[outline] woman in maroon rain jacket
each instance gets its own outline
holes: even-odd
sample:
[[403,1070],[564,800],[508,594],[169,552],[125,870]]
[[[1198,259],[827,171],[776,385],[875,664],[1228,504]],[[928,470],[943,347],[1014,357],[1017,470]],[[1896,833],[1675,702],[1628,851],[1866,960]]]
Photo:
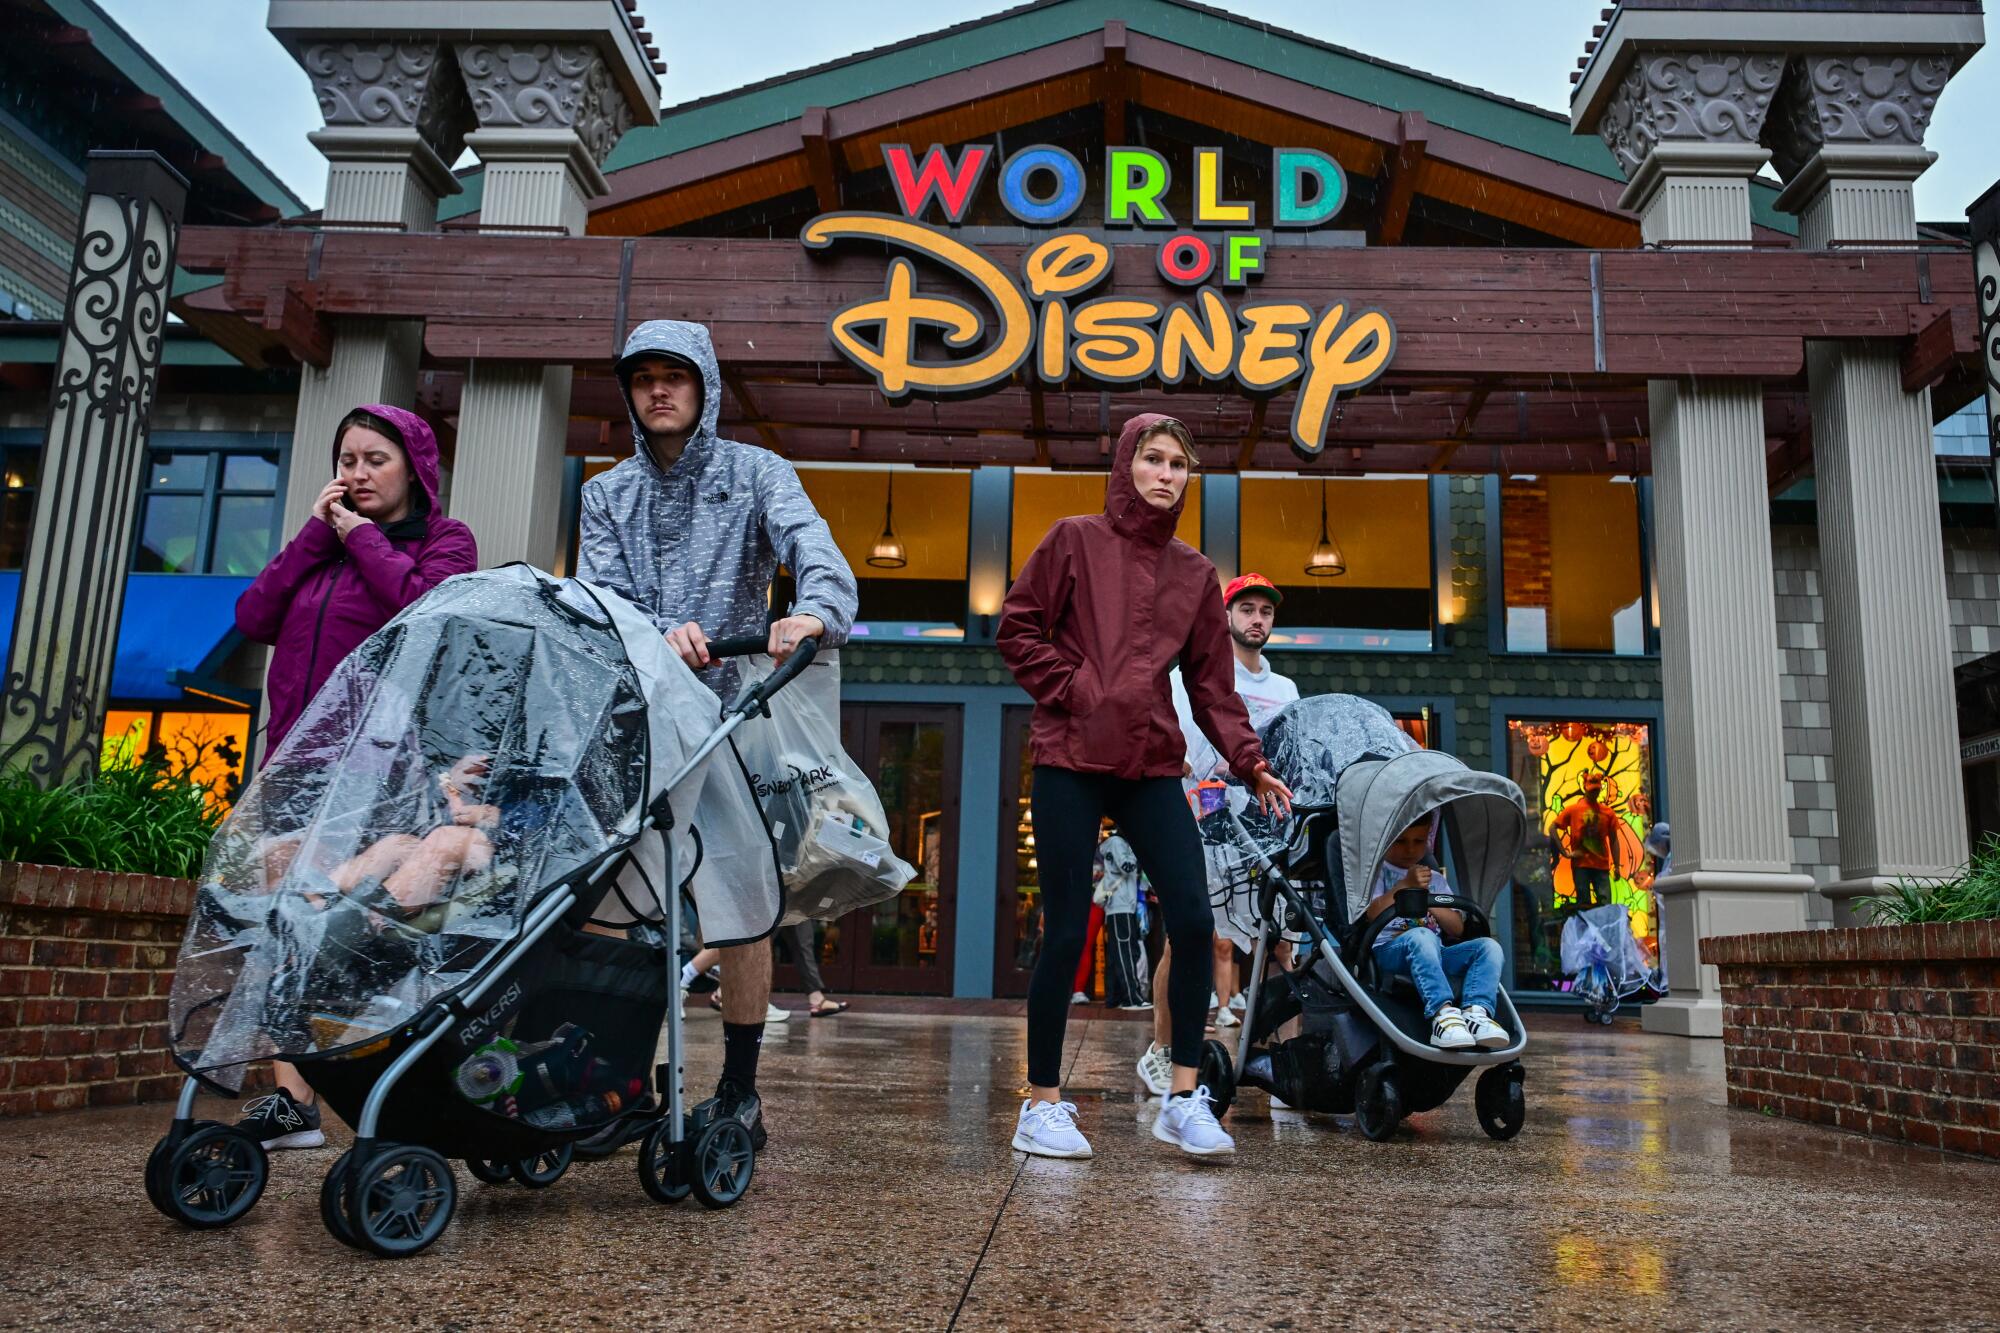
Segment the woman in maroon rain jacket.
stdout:
[[1000,653],[1035,704],[1030,740],[1035,765],[1032,800],[1044,919],[1044,943],[1029,987],[1028,1070],[1032,1096],[1023,1104],[1014,1148],[1051,1157],[1091,1155],[1059,1090],[1063,1035],[1090,902],[1092,865],[1101,816],[1115,820],[1158,895],[1173,953],[1168,988],[1172,1010],[1173,1089],[1154,1129],[1155,1136],[1199,1154],[1229,1152],[1234,1145],[1216,1122],[1196,1078],[1212,971],[1212,923],[1202,851],[1181,783],[1186,750],[1171,698],[1168,674],[1179,661],[1197,723],[1268,810],[1289,810],[1290,792],[1270,771],[1235,686],[1233,659],[1216,570],[1206,558],[1174,537],[1195,455],[1187,429],[1173,418],[1143,413],[1125,424],[1110,474],[1104,514],[1065,518],[1053,526],[1028,560],[1005,602],[997,637]]
[[[346,655],[405,608],[447,578],[477,568],[476,544],[468,525],[443,515],[438,504],[439,449],[432,429],[414,413],[375,403],[352,411],[340,422],[332,448],[333,479],[322,489],[304,526],[238,599],[236,624],[247,639],[273,645],[266,677],[267,729],[261,760],[268,763],[311,699]],[[317,1146],[324,1141],[312,1092],[289,1064],[277,1063],[279,1092],[248,1104],[241,1126],[272,1148]]]

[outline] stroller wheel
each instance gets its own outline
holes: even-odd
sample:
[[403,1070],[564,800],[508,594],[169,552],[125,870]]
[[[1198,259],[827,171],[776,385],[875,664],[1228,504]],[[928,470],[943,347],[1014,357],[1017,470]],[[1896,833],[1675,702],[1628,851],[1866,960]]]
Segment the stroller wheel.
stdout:
[[693,1193],[705,1207],[717,1209],[732,1205],[747,1191],[754,1172],[755,1149],[749,1129],[732,1116],[714,1120],[695,1139],[693,1154],[695,1167],[692,1182]]
[[1214,1114],[1218,1117],[1224,1115],[1232,1104],[1237,1085],[1228,1048],[1218,1039],[1208,1039],[1203,1044],[1198,1073],[1198,1083],[1209,1090]]
[[639,1177],[647,1195],[659,1203],[674,1203],[686,1199],[692,1190],[687,1163],[686,1144],[669,1141],[669,1123],[663,1119],[647,1132],[642,1142],[638,1162]]
[[1475,1087],[1475,1108],[1482,1127],[1491,1138],[1502,1141],[1510,1140],[1518,1134],[1525,1121],[1525,1100],[1522,1083],[1522,1067],[1516,1062],[1491,1068],[1482,1073]]
[[170,1135],[163,1135],[156,1143],[150,1152],[144,1168],[143,1179],[147,1198],[158,1211],[171,1219],[177,1216],[171,1209],[168,1202],[168,1188],[165,1178],[165,1171],[172,1152]]
[[466,1164],[469,1171],[475,1178],[484,1183],[494,1185],[505,1184],[514,1179],[515,1165],[509,1162],[495,1159],[467,1158]]
[[319,1199],[321,1220],[327,1231],[337,1240],[350,1247],[360,1248],[360,1243],[348,1222],[343,1194],[347,1183],[347,1169],[353,1158],[352,1148],[342,1152],[327,1172],[322,1184]]
[[448,1161],[431,1149],[410,1145],[383,1144],[353,1172],[343,1200],[348,1223],[362,1247],[384,1257],[403,1257],[420,1252],[440,1236],[448,1223],[455,1205],[456,1185]]
[[1392,1137],[1403,1115],[1403,1101],[1399,1080],[1392,1065],[1384,1063],[1372,1066],[1362,1072],[1357,1082],[1355,1097],[1355,1113],[1358,1126],[1366,1137],[1374,1141],[1385,1141]]
[[164,1140],[154,1153],[166,1152],[157,1165],[149,1165],[149,1192],[166,1215],[198,1230],[227,1226],[247,1213],[257,1203],[268,1178],[268,1160],[263,1145],[232,1126],[200,1121],[178,1145],[166,1150]]
[[512,1167],[513,1177],[526,1187],[539,1190],[554,1184],[567,1170],[573,1159],[573,1145],[567,1143],[558,1147],[515,1162]]

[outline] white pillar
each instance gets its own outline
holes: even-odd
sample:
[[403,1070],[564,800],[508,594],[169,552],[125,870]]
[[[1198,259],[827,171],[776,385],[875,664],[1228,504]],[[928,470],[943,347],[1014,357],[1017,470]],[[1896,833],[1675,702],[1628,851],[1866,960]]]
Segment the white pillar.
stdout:
[[[1857,925],[1856,902],[1904,880],[1946,878],[1964,863],[1968,854],[1929,389],[1903,390],[1898,345],[1885,341],[1809,342],[1807,350],[1838,817],[1840,880],[1821,889],[1836,905],[1836,925]],[[1802,246],[1815,249],[1873,241],[1907,244],[1916,239],[1913,182],[1936,157],[1918,146],[1900,142],[1880,144],[1824,143],[1796,170],[1777,206],[1800,214]]]
[[[1723,1024],[1718,977],[1697,955],[1701,938],[1803,928],[1810,877],[1792,872],[1784,799],[1783,746],[1764,440],[1763,389],[1759,382],[1684,379],[1649,381],[1668,794],[1674,833],[1675,873],[1658,884],[1670,995],[1642,1013],[1646,1030],[1719,1038]],[[1751,144],[1662,142],[1639,163],[1621,205],[1639,212],[1646,242],[1749,240],[1748,181],[1769,155]]]

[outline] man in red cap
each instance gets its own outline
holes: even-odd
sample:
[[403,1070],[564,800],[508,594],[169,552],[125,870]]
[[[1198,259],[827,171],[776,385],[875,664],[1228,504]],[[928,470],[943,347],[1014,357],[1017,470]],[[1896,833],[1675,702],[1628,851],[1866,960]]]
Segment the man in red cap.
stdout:
[[[1265,575],[1247,572],[1228,582],[1223,592],[1235,659],[1236,689],[1246,705],[1253,727],[1260,730],[1280,709],[1301,697],[1294,681],[1272,670],[1262,654],[1273,630],[1282,594]],[[1229,1002],[1235,997],[1235,949],[1252,947],[1243,925],[1218,905],[1215,909],[1216,994],[1218,1026],[1233,1026],[1240,1020]],[[1185,781],[1190,790],[1198,783],[1227,774],[1227,763],[1196,727],[1178,668],[1170,676],[1175,707],[1187,745]],[[1164,983],[1168,959],[1164,953],[1155,975],[1155,1041],[1139,1064],[1139,1075],[1153,1093],[1164,1096],[1171,1070],[1166,1051],[1171,1018]],[[1211,883],[1211,901],[1217,897],[1215,883]]]

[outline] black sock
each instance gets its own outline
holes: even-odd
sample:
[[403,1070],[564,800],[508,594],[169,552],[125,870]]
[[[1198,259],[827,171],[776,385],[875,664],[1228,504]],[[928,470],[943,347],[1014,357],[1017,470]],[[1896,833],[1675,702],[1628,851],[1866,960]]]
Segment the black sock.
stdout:
[[761,1043],[765,1028],[765,1023],[738,1024],[725,1021],[723,1025],[724,1049],[722,1079],[736,1084],[745,1091],[754,1091]]

